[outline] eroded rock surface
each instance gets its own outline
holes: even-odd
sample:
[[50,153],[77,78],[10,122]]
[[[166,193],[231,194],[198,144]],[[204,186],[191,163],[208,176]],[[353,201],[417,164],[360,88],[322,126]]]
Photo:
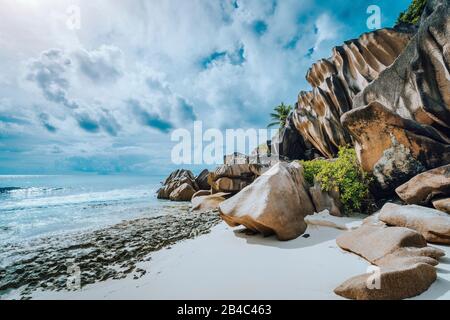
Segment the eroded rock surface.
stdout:
[[303,217],[314,213],[314,206],[306,189],[307,185],[304,179],[303,172],[303,167],[299,164],[294,162],[289,164],[280,162],[275,165],[263,175],[256,179],[253,183],[231,198],[221,203],[219,207],[220,216],[227,224],[233,227],[242,225],[251,230],[261,233],[266,236],[273,234],[277,236],[279,240],[289,240],[294,239],[303,234],[307,227]]
[[214,193],[222,192],[227,193],[237,193],[249,185],[258,177],[263,173],[264,169],[263,165],[255,164],[233,164],[229,165],[223,165],[218,167],[214,172],[210,172],[208,176],[208,182],[212,189],[213,194]]
[[360,38],[346,42],[343,46],[335,48],[331,58],[321,60],[312,66],[307,75],[308,80],[314,89],[309,92],[300,92],[293,116],[294,125],[303,137],[326,158],[333,158],[336,154],[339,146],[354,145],[363,168],[374,175],[378,184],[377,195],[392,194],[395,188],[422,172],[450,163],[450,15],[449,0],[429,0],[418,28],[404,26],[392,29],[384,29],[364,34]]
[[208,180],[209,170],[205,169],[195,178],[195,181],[199,188],[199,190],[210,190],[211,188],[212,187],[208,184]]
[[438,263],[438,259],[444,256],[444,252],[439,249],[428,247],[425,238],[417,232],[410,229],[399,227],[388,227],[382,224],[377,224],[368,220],[358,229],[347,232],[338,237],[337,244],[343,249],[360,255],[374,265],[378,267],[377,274],[369,273],[356,276],[346,281],[335,289],[335,293],[348,299],[369,300],[403,299],[416,296],[426,291],[437,278],[435,267]]
[[343,206],[340,200],[340,194],[338,190],[323,191],[320,183],[316,182],[313,187],[309,187],[309,193],[310,195],[316,210],[316,212],[321,212],[327,209],[332,216],[341,217],[344,211]]
[[[450,90],[450,49],[450,5],[448,0],[429,0],[422,18],[418,31],[392,65],[387,68],[372,82],[353,98],[353,109],[342,117],[343,124],[350,132],[355,141],[355,145],[365,171],[374,172],[382,188],[389,191],[410,179],[417,174],[450,163]],[[402,158],[402,153],[408,156]],[[389,138],[390,134],[395,140]]]
[[389,225],[404,227],[415,230],[421,234],[428,242],[444,244],[450,244],[450,216],[446,213],[433,209],[415,205],[411,205],[403,206],[391,203],[387,203],[382,209],[379,216],[379,219]]
[[214,194],[204,194],[194,195],[191,202],[192,202],[192,211],[197,212],[205,212],[213,210],[217,210],[220,204],[232,195],[229,193],[216,193]]
[[414,34],[414,29],[382,29],[372,32],[363,34],[360,38],[348,41],[344,45],[334,48],[332,57],[328,59],[323,59],[313,65],[309,71],[306,78],[313,88],[312,92],[300,92],[298,99],[297,107],[293,115],[294,124],[302,135],[307,140],[326,157],[331,158],[337,154],[338,147],[352,143],[350,136],[340,122],[341,115],[353,108],[353,98],[365,88],[369,83],[377,78],[381,72],[391,65],[402,52]]
[[312,146],[308,141],[304,139],[302,135],[298,132],[295,126],[293,118],[293,114],[290,114],[286,122],[286,126],[280,129],[280,131],[272,138],[271,145],[272,149],[272,153],[278,155],[283,159],[294,160],[310,160],[320,155]]
[[427,205],[431,203],[431,201],[436,199],[450,197],[450,165],[447,165],[425,172],[416,176],[406,183],[397,188],[396,192],[402,200],[409,204]]
[[189,194],[192,198],[192,195],[200,189],[195,180],[195,177],[191,171],[182,169],[178,169],[170,174],[168,178],[164,182],[162,187],[158,190],[157,195],[158,199],[169,199],[175,201],[190,201]]
[[437,199],[433,201],[433,206],[437,209],[446,213],[450,214],[450,198],[445,198],[441,199]]
[[391,192],[397,187],[423,171],[446,164],[450,161],[450,145],[440,137],[439,133],[432,127],[427,125],[422,125],[412,120],[403,118],[378,102],[373,102],[368,105],[352,110],[343,115],[342,121],[354,138],[356,151],[363,169],[367,172],[373,173],[381,189],[387,192]]

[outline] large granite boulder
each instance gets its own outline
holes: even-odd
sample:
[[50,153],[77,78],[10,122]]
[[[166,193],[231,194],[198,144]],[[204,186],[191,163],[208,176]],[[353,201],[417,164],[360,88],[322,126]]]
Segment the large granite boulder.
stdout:
[[343,115],[342,122],[353,136],[358,157],[364,170],[373,174],[377,181],[381,191],[390,193],[397,187],[423,171],[443,165],[450,162],[450,146],[432,126],[422,125],[412,120],[404,118],[378,102],[371,102],[369,105],[352,110]]
[[304,219],[306,216],[314,213],[314,206],[307,191],[307,184],[303,175],[303,167],[299,164],[294,162],[290,164],[279,162],[236,195],[220,204],[219,210],[221,218],[229,225],[233,227],[242,225],[251,230],[261,233],[266,236],[274,234],[282,241],[294,239],[303,234],[307,227]]
[[390,227],[367,222],[358,229],[347,232],[338,237],[337,244],[343,249],[354,253],[364,258],[372,264],[378,267],[377,273],[368,273],[356,276],[346,281],[335,289],[335,293],[348,299],[371,300],[404,299],[416,296],[426,291],[437,278],[435,267],[438,263],[438,259],[444,256],[444,251],[427,246],[426,241],[421,234],[409,229],[400,227]]
[[199,188],[195,180],[195,177],[191,171],[182,169],[178,169],[170,174],[168,178],[164,182],[162,187],[158,190],[157,195],[157,199],[165,199],[175,201],[190,201],[191,199],[187,199],[189,195],[192,196]]
[[450,216],[446,213],[437,210],[415,205],[411,205],[403,206],[391,203],[387,203],[382,209],[379,216],[380,220],[389,225],[409,228],[415,230],[421,234],[428,242],[446,244],[450,244]]
[[450,197],[450,165],[446,165],[435,169],[430,170],[418,175],[399,187],[395,190],[399,197],[408,204],[429,205],[431,201],[437,198],[445,198]]
[[210,172],[208,176],[208,183],[211,187],[213,193],[223,192],[226,193],[237,193],[247,186],[251,184],[255,179],[263,173],[264,167],[258,164],[233,164],[229,165],[225,164],[226,165],[219,166],[214,172]]
[[369,273],[356,276],[346,281],[336,288],[334,292],[339,295],[348,299],[363,300],[397,300],[409,298],[416,296],[426,291],[437,279],[437,275],[435,267],[429,264],[423,263],[410,264],[410,263],[398,264],[391,265],[387,264],[380,267],[379,278],[378,280],[381,285],[379,289],[371,286],[373,275]]
[[385,256],[394,252],[401,248],[407,247],[422,248],[426,247],[427,243],[424,237],[419,233],[411,229],[400,227],[388,227],[369,225],[362,225],[361,227],[353,231],[344,233],[335,240],[338,246],[345,250],[350,251],[364,258],[370,262],[374,263]]
[[450,4],[448,0],[428,0],[418,31],[392,65],[379,74],[378,77],[353,98],[353,109],[341,118],[344,127],[348,128],[353,138],[363,166],[368,171],[374,173],[382,188],[389,191],[397,187],[419,173],[450,163],[450,91],[450,79],[449,72],[450,58],[448,49],[450,44]]

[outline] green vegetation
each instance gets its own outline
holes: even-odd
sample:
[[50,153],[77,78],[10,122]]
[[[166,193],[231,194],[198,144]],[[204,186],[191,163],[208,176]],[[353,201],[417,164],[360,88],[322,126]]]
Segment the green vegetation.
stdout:
[[362,170],[357,159],[355,150],[351,148],[343,147],[339,151],[338,158],[333,160],[328,160],[320,159],[309,161],[300,161],[304,168],[305,179],[312,185],[315,180],[320,183],[323,191],[329,191],[337,188],[340,193],[342,203],[346,212],[360,211],[364,201],[368,199],[370,179],[366,173]]
[[397,21],[397,24],[402,23],[400,22],[406,23],[415,24],[419,23],[420,19],[425,7],[427,0],[413,0],[409,7],[406,11],[401,13]]
[[271,118],[273,122],[268,125],[268,127],[279,126],[280,129],[284,127],[286,123],[287,118],[292,110],[292,106],[281,103],[281,105],[280,105],[275,108],[274,107],[274,112],[270,114]]

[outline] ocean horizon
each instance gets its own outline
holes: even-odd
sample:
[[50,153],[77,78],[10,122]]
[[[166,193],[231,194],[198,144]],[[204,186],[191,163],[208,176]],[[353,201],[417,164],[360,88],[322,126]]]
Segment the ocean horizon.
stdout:
[[115,175],[98,175],[0,175],[0,242],[5,243],[11,243],[40,237],[64,234],[64,233],[96,229],[116,224],[122,221],[143,217],[162,215],[175,212],[184,205],[156,199],[156,193],[165,177],[161,176]]

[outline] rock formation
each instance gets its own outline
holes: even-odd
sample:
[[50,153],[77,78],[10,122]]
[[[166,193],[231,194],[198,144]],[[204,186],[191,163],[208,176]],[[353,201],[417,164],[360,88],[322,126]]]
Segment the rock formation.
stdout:
[[439,210],[447,213],[450,214],[450,198],[442,198],[444,199],[439,199],[435,200],[432,202],[434,207]]
[[428,247],[426,241],[421,234],[409,229],[400,227],[390,227],[370,223],[366,223],[356,230],[345,233],[338,237],[336,242],[343,249],[357,254],[378,267],[378,274],[363,274],[349,279],[335,289],[335,293],[349,299],[367,300],[386,299],[403,299],[416,296],[427,290],[437,277],[435,266],[438,264],[438,259],[443,256],[444,252],[436,248]]
[[178,169],[170,174],[163,184],[163,186],[158,190],[157,195],[157,199],[169,199],[173,201],[189,201],[192,199],[184,200],[188,197],[189,193],[191,197],[199,188],[195,180],[195,177],[191,171],[182,169]]
[[208,180],[209,170],[205,169],[195,178],[195,182],[196,182],[199,188],[199,190],[210,190],[211,188],[212,187],[208,184]]
[[341,115],[353,108],[352,99],[360,92],[396,59],[401,53],[413,36],[413,30],[383,29],[364,34],[360,38],[348,41],[344,45],[333,49],[333,54],[331,58],[321,60],[312,66],[306,77],[314,89],[310,92],[303,92],[299,94],[297,106],[293,114],[293,120],[296,127],[303,136],[309,142],[326,157],[331,158],[337,154],[338,147],[351,144],[352,140],[340,121]]
[[178,169],[173,172],[168,176],[164,182],[162,187],[158,190],[157,195],[157,199],[165,199],[173,201],[191,201],[193,195],[200,191],[205,191],[211,195],[211,187],[208,183],[209,170],[204,169],[196,178],[191,171],[183,169]]
[[450,155],[450,145],[439,139],[439,135],[433,127],[426,125],[421,125],[412,120],[403,118],[378,102],[371,102],[369,105],[352,110],[343,115],[342,119],[343,123],[355,139],[356,150],[363,169],[367,172],[372,172],[383,191],[390,192],[398,186],[407,181],[412,177],[422,172],[428,168],[433,168],[449,162],[445,157],[446,154]]
[[427,245],[426,239],[419,233],[410,229],[402,227],[387,227],[372,225],[362,225],[361,227],[353,231],[344,233],[337,238],[336,242],[340,248],[354,253],[373,263],[394,252],[404,247],[425,248]]
[[307,79],[314,89],[310,92],[300,92],[298,102],[292,116],[293,123],[306,142],[308,142],[324,156],[330,158],[335,156],[339,146],[354,145],[363,168],[374,175],[379,195],[392,194],[395,188],[422,172],[450,163],[450,56],[449,52],[450,26],[450,5],[448,0],[429,0],[418,28],[403,26],[392,29],[383,29],[364,34],[357,39],[345,42],[343,46],[334,48],[332,57],[315,63],[308,72]]
[[416,176],[406,183],[402,185],[395,190],[399,197],[408,204],[429,205],[433,200],[450,197],[450,165],[446,165],[423,173]]
[[309,193],[315,206],[316,212],[321,212],[327,209],[332,216],[341,217],[344,211],[343,206],[340,200],[340,194],[338,190],[323,191],[319,182],[315,182],[314,186],[309,188]]
[[320,226],[338,229],[339,230],[351,230],[356,229],[360,227],[361,223],[360,221],[354,218],[344,217],[337,217],[330,214],[328,210],[324,210],[324,211],[305,217],[305,221],[309,227],[311,225],[316,226]]
[[281,158],[291,160],[311,160],[321,155],[312,146],[309,142],[304,139],[302,135],[298,132],[295,126],[293,118],[293,113],[287,119],[285,127],[281,128],[277,135],[273,136],[271,143],[272,149],[272,153],[280,156]]
[[[353,100],[353,110],[342,117],[342,122],[352,135],[363,166],[367,171],[376,173],[382,189],[391,190],[422,171],[448,164],[450,160],[450,83],[449,71],[450,63],[449,47],[450,31],[450,6],[448,0],[429,0],[417,33],[391,66],[379,74],[378,78],[364,88]],[[397,161],[401,151],[408,153],[407,166],[402,165],[402,159]],[[400,168],[398,176],[391,176],[390,167]],[[373,130],[378,119],[381,126],[377,132]],[[388,179],[380,179],[386,170]],[[362,128],[363,124],[369,125],[367,131]],[[389,145],[388,135],[394,136]],[[378,138],[382,130],[382,139]]]
[[282,241],[294,239],[303,234],[307,227],[304,219],[306,216],[314,213],[314,207],[307,191],[307,184],[303,176],[303,167],[299,164],[295,162],[289,164],[280,162],[274,165],[273,167],[236,195],[220,204],[219,209],[221,218],[229,225],[233,227],[242,225],[251,230],[261,233],[266,236],[274,234]]
[[450,215],[437,210],[432,209],[415,205],[403,206],[391,203],[387,203],[382,209],[379,215],[380,220],[389,225],[409,228],[415,230],[421,234],[428,242],[444,244],[450,244]]
[[230,197],[231,193],[218,193],[212,194],[209,192],[205,195],[204,191],[200,191],[194,195],[191,200],[192,204],[192,211],[201,213],[213,210],[217,210],[220,204],[228,198]]
[[244,188],[249,185],[259,176],[263,173],[264,169],[263,165],[253,164],[240,164],[226,165],[219,166],[214,172],[210,172],[208,176],[208,183],[211,187],[213,193],[223,192],[226,193],[232,193],[234,194],[240,191]]

